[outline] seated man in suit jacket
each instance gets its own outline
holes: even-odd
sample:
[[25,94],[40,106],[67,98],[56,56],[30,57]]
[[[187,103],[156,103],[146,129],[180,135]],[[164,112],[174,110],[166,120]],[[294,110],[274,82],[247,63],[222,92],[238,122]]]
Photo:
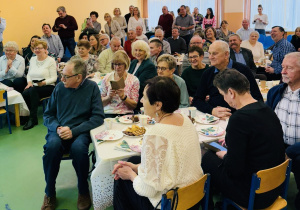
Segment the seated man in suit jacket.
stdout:
[[242,41],[239,35],[237,34],[233,34],[229,36],[230,57],[232,60],[243,64],[249,67],[254,75],[256,74],[256,66],[254,62],[253,55],[251,51],[251,50],[241,47],[240,46],[242,42]]
[[223,97],[218,90],[213,84],[214,77],[220,72],[233,68],[246,76],[249,81],[250,85],[250,92],[253,98],[257,100],[263,100],[263,99],[257,84],[251,71],[246,65],[236,62],[229,58],[229,47],[227,43],[223,41],[217,40],[210,45],[209,50],[209,58],[211,62],[211,67],[205,70],[202,75],[201,80],[194,98],[192,105],[193,106],[197,107],[198,110],[205,113],[208,113],[220,118],[228,118],[235,109],[231,107],[223,98]]

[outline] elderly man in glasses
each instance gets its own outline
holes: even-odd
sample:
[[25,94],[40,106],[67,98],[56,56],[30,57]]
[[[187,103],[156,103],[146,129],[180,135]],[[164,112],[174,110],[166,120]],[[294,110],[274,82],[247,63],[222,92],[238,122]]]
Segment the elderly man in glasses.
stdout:
[[61,82],[55,88],[46,109],[44,116],[44,124],[48,129],[48,133],[46,136],[46,143],[44,146],[44,151],[43,162],[46,184],[44,201],[41,209],[54,210],[56,203],[56,197],[55,182],[57,177],[62,156],[66,153],[70,153],[70,157],[73,159],[73,163],[78,179],[78,190],[79,190],[77,206],[78,209],[89,209],[91,205],[91,201],[87,179],[88,179],[89,163],[88,153],[89,145],[91,141],[89,131],[103,124],[104,115],[102,102],[99,89],[96,83],[86,79],[86,64],[80,59],[72,59],[67,64],[63,70]]

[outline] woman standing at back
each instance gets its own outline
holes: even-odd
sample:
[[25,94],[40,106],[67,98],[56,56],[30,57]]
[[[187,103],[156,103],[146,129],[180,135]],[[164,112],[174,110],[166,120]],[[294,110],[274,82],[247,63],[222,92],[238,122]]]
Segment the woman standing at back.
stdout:
[[256,14],[254,17],[253,24],[255,24],[255,30],[259,32],[259,34],[261,34],[266,35],[265,30],[266,25],[268,25],[268,16],[266,14],[262,14],[263,9],[262,5],[258,5],[258,13],[260,14]]
[[217,28],[216,27],[216,20],[214,15],[213,12],[212,8],[208,8],[207,11],[207,13],[203,20],[202,25],[203,30],[204,30],[209,27]]

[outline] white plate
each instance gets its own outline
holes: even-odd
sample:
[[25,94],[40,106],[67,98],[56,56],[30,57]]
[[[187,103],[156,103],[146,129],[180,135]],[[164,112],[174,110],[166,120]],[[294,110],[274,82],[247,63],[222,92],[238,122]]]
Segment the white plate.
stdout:
[[221,136],[225,134],[225,130],[219,126],[212,126],[208,125],[204,125],[196,128],[198,132],[202,135],[210,137],[216,137]]
[[[130,118],[134,115],[126,115],[118,117],[117,116],[118,120],[117,119],[115,119],[121,123],[126,124],[133,124],[133,122]],[[136,122],[134,123],[138,123],[140,122]]]
[[118,130],[106,130],[104,131],[103,131],[95,135],[95,137],[97,140],[108,141],[118,140],[122,138],[123,136],[123,132]]
[[219,122],[219,118],[209,114],[204,114],[202,115],[196,116],[195,121],[198,123],[208,125],[217,124]]
[[[143,137],[146,132],[147,132],[147,128],[145,127],[144,127],[146,131],[145,132],[144,134],[137,136],[130,136],[124,133],[123,134],[124,136],[136,138],[137,137]],[[122,132],[126,130],[128,127],[127,127],[123,129]],[[141,127],[143,126],[138,126]]]

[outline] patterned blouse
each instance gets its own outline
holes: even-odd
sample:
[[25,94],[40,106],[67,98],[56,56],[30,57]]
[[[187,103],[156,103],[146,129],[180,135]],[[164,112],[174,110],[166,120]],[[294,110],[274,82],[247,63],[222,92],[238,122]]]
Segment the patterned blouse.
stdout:
[[225,35],[221,28],[216,31],[217,33],[217,38],[219,38],[219,40],[222,40],[228,43],[229,41],[229,37],[231,34],[235,34],[231,31],[229,29],[228,32],[227,36]]
[[[87,60],[85,60],[85,62],[87,66],[87,75],[89,75],[95,72],[99,71],[99,65],[98,56],[89,54],[89,59]],[[82,58],[78,55],[76,55],[71,58]]]
[[206,40],[203,45],[203,50],[204,52],[208,52],[209,48],[209,46],[213,43],[211,41],[207,40]]
[[205,28],[212,26],[214,28],[216,28],[216,20],[215,16],[211,19],[206,19],[204,16],[203,20],[202,25],[203,30],[205,30]]
[[195,22],[198,21],[200,22],[196,24],[196,28],[201,27],[203,21],[203,17],[204,18],[202,14],[198,13],[197,16],[195,13],[194,16],[193,15]]
[[[129,98],[135,101],[136,102],[138,102],[139,94],[139,90],[140,86],[139,81],[137,77],[129,73],[128,72],[125,82],[124,94]],[[126,105],[121,99],[118,95],[117,95],[112,98],[111,102],[104,107],[104,113],[107,114],[120,114],[133,113],[133,110],[129,109]],[[111,72],[106,75],[103,79],[100,87],[101,97],[106,97],[111,89],[110,81],[114,81],[114,72]]]

